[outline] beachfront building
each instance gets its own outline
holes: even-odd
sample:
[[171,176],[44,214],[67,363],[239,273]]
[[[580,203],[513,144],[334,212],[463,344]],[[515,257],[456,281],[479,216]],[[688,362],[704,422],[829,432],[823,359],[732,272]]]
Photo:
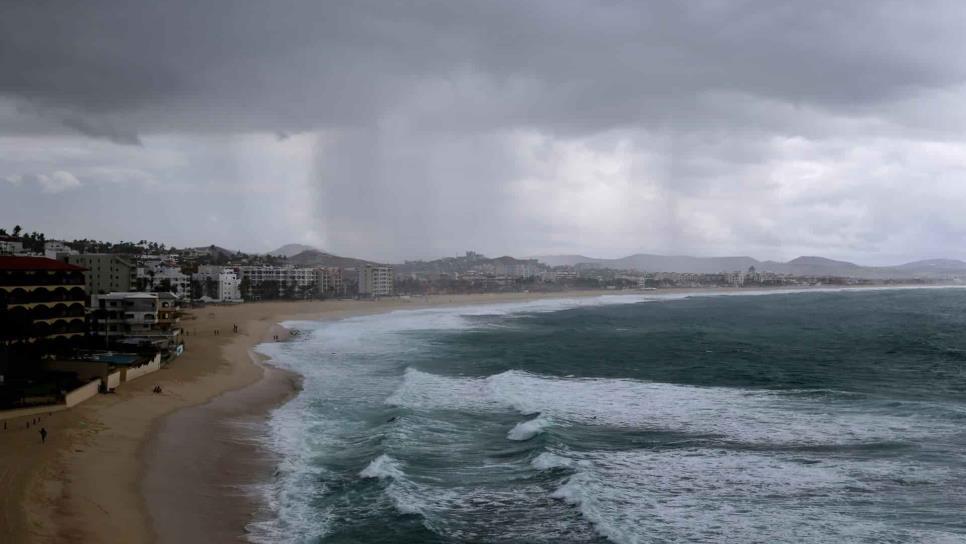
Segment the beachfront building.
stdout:
[[745,282],[745,274],[740,271],[736,271],[732,272],[721,272],[722,284],[733,287],[742,287]]
[[247,286],[247,292],[241,294],[247,298],[253,300],[279,298],[307,298],[318,295],[320,289],[324,284],[325,279],[324,269],[315,267],[269,266],[242,266],[237,268],[242,280]]
[[359,268],[358,277],[358,292],[360,296],[374,297],[383,296],[392,296],[394,293],[394,276],[392,266],[376,265],[366,265]]
[[169,292],[158,292],[158,316],[157,329],[164,331],[169,331],[179,327],[181,312],[181,298],[176,294]]
[[210,301],[238,303],[242,301],[240,288],[241,280],[234,269],[215,265],[203,265],[198,267],[198,271],[192,276],[193,281],[198,285],[201,291],[201,298]]
[[318,287],[320,296],[345,296],[346,292],[346,287],[343,278],[343,269],[335,267],[326,267],[318,269],[321,271],[321,281]]
[[111,293],[92,295],[92,332],[97,335],[107,335],[146,334],[157,329],[159,321],[159,310],[160,306],[158,294],[152,293],[130,292],[115,292]]
[[82,253],[84,254],[66,255],[64,259],[67,263],[85,268],[85,288],[90,295],[131,291],[136,284],[136,265],[127,257],[111,254]]
[[22,364],[30,364],[53,353],[69,351],[83,342],[87,329],[85,306],[88,297],[84,287],[84,269],[58,261],[40,257],[0,256],[0,384],[8,374],[29,373],[29,369],[22,368]]
[[180,354],[183,350],[182,330],[179,325],[180,317],[179,298],[171,293],[120,292],[93,296],[94,301],[91,316],[91,331],[97,338],[91,341],[91,346],[96,348],[143,354],[160,353],[163,360],[167,360]]

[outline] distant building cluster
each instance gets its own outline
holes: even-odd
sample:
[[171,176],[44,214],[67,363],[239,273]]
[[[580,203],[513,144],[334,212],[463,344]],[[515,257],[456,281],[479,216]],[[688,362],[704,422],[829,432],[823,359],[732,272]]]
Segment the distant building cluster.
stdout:
[[118,292],[138,292],[171,293],[186,303],[236,303],[262,300],[392,296],[395,292],[393,267],[388,265],[363,265],[347,267],[296,265],[285,263],[284,259],[241,254],[213,257],[212,251],[205,248],[193,248],[154,253],[89,251],[79,250],[66,242],[49,240],[42,243],[42,251],[29,251],[18,237],[0,236],[0,255],[44,257],[61,261],[85,269],[84,280],[88,296]]
[[[340,267],[289,264],[284,258],[233,253],[215,248],[174,249],[155,244],[108,244],[89,241],[73,242],[46,240],[35,232],[28,238],[0,234],[0,409],[22,408],[76,401],[80,392],[107,390],[158,368],[183,352],[185,343],[180,320],[183,307],[207,304],[235,304],[252,301],[287,299],[317,299],[341,297],[381,297],[395,295],[395,274],[392,266],[370,264]],[[98,386],[91,390],[92,379]]]
[[534,259],[519,259],[507,256],[492,258],[470,251],[461,256],[425,261],[410,261],[394,266],[332,256],[327,262],[341,266],[310,264],[313,260],[231,252],[217,247],[178,249],[144,241],[113,244],[88,240],[72,241],[46,240],[41,233],[21,234],[18,226],[12,237],[0,228],[0,409],[63,401],[78,387],[89,389],[93,379],[105,390],[158,368],[182,352],[185,344],[180,321],[182,307],[209,304],[229,304],[273,300],[298,300],[354,297],[365,298],[435,294],[589,289],[738,288],[813,285],[852,285],[871,284],[874,280],[826,275],[794,275],[749,269],[702,273],[663,271],[619,270],[592,263],[553,267]]

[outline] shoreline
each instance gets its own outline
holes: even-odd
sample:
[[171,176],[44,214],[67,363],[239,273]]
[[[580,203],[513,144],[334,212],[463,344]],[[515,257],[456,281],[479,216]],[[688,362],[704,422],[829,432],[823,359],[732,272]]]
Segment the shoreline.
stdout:
[[[143,455],[144,467],[141,488],[150,516],[152,541],[184,543],[244,541],[244,529],[260,506],[252,490],[270,477],[278,459],[259,441],[266,433],[270,411],[295,397],[301,389],[301,375],[269,365],[257,353],[251,353],[253,363],[262,369],[261,379],[247,386],[220,394],[204,404],[184,408],[159,419],[145,443]],[[194,493],[184,494],[186,487],[195,489]]]
[[[416,299],[277,301],[200,308],[187,311],[180,325],[186,330],[186,353],[155,373],[124,385],[115,394],[99,395],[71,409],[44,416],[41,421],[51,434],[42,446],[34,429],[16,429],[25,422],[12,419],[11,429],[0,436],[0,483],[5,489],[0,516],[0,541],[21,542],[160,542],[165,536],[155,533],[155,524],[144,489],[151,439],[160,433],[164,418],[186,408],[202,406],[225,393],[239,390],[261,381],[267,365],[254,363],[248,353],[254,346],[272,338],[272,329],[282,322],[292,320],[335,319],[407,309],[547,299],[600,296],[614,293],[600,290],[557,293],[519,293],[433,296]],[[194,483],[171,502],[172,509],[188,499],[212,495]],[[156,384],[163,386],[161,395],[150,392]],[[239,324],[240,333],[231,334],[232,324]],[[243,527],[237,527],[239,536],[243,535]]]
[[[244,527],[261,507],[257,498],[245,490],[270,476],[275,462],[253,437],[273,409],[298,394],[299,375],[273,367],[252,350],[284,328],[279,323],[291,320],[337,319],[402,310],[614,295],[695,295],[790,290],[788,289],[664,289],[653,291],[615,291],[611,290],[437,296],[360,301],[265,302],[195,309],[181,324],[188,331],[186,353],[161,371],[127,385],[114,395],[100,395],[71,410],[44,417],[51,435],[46,446],[28,445],[34,431],[17,431],[13,442],[6,433],[0,447],[0,460],[18,462],[17,468],[0,471],[0,480],[6,487],[0,533],[14,542],[187,542],[232,541],[244,541]],[[230,332],[232,323],[239,323],[240,333],[213,335],[213,329]],[[149,392],[156,382],[164,387],[161,396]],[[913,286],[875,286],[888,289],[917,288]],[[867,287],[833,287],[830,292]]]

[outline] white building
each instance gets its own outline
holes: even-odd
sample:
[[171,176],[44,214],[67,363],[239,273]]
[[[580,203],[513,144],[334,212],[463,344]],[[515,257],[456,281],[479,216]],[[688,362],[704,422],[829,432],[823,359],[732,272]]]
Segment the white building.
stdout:
[[0,236],[0,255],[18,255],[23,253],[23,246],[22,241],[17,238],[5,236]]
[[382,266],[366,265],[359,269],[358,291],[361,296],[369,296],[373,297],[382,296],[391,296],[394,292],[394,281],[393,268],[390,266]]
[[[240,279],[234,269],[213,265],[199,266],[198,271],[193,275],[193,279],[200,282],[204,287],[205,292],[202,298],[224,302],[241,302],[242,300],[240,289]],[[207,289],[210,284],[212,289]]]
[[724,283],[730,286],[737,287],[743,287],[745,280],[745,274],[739,270],[734,272],[726,272],[720,273]]
[[578,277],[577,271],[572,269],[555,269],[549,273],[552,280],[556,282],[563,281],[575,281]]
[[262,284],[271,283],[277,286],[278,292],[271,295],[280,297],[285,296],[304,298],[317,295],[325,288],[325,273],[323,268],[317,268],[282,266],[240,266],[238,270],[242,279],[248,280],[250,290],[257,291]]
[[75,255],[79,253],[63,242],[55,240],[50,240],[45,242],[44,247],[44,256],[51,259],[60,259],[65,255]]
[[319,286],[319,290],[320,294],[327,295],[341,296],[345,295],[345,285],[343,279],[343,272],[341,268],[333,267],[321,268],[321,282]]
[[137,284],[149,291],[164,291],[172,293],[180,297],[190,297],[191,289],[191,277],[183,273],[180,268],[162,260],[152,260],[143,262],[136,270]]

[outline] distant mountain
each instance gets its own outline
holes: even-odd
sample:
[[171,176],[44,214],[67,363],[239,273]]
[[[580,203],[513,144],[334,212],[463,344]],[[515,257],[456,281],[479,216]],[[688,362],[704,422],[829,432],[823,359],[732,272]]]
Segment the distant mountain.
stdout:
[[613,268],[660,271],[680,271],[698,273],[714,273],[723,271],[746,270],[750,267],[761,265],[758,261],[752,258],[743,256],[729,257],[710,257],[706,258],[685,256],[667,256],[648,254],[639,254],[610,261]]
[[286,244],[273,251],[268,253],[268,255],[290,257],[306,251],[318,251],[318,249],[314,247],[302,244]]
[[372,262],[360,259],[338,256],[334,255],[314,249],[309,249],[288,257],[287,262],[297,266],[318,266],[348,268],[356,268],[369,264],[376,264]]
[[195,248],[191,248],[197,251],[207,253],[211,257],[215,258],[222,257],[228,258],[237,254],[239,252],[235,250],[231,250],[215,245],[211,245],[209,246],[204,246]]
[[957,271],[961,272],[966,271],[966,262],[960,260],[950,259],[931,259],[912,262],[897,266],[896,269],[911,270]]
[[[865,268],[850,262],[833,260],[821,257],[811,256],[802,256],[785,263],[784,266],[790,273],[803,276],[823,276],[828,275],[839,276],[864,277],[870,275]],[[766,269],[772,263],[762,264]],[[776,266],[772,265],[773,268],[782,268],[780,265]]]
[[579,264],[593,265],[602,268],[664,272],[713,273],[729,270],[745,270],[751,266],[759,266],[761,262],[749,257],[712,257],[708,258],[684,256],[667,256],[651,254],[637,254],[617,259],[598,259],[575,255],[542,256],[535,259],[550,266],[575,266]]
[[618,259],[598,259],[575,255],[564,255],[535,257],[540,261],[551,266],[573,266],[580,265],[603,268],[655,272],[702,273],[745,270],[753,266],[760,272],[769,272],[802,276],[832,276],[874,279],[908,279],[919,278],[938,279],[956,277],[966,277],[966,262],[948,259],[938,259],[919,261],[891,267],[881,267],[861,266],[854,263],[815,256],[802,256],[787,262],[761,261],[746,256],[726,257],[708,257],[668,256],[648,254],[636,254]]

